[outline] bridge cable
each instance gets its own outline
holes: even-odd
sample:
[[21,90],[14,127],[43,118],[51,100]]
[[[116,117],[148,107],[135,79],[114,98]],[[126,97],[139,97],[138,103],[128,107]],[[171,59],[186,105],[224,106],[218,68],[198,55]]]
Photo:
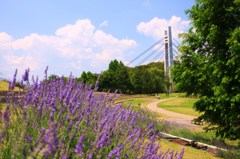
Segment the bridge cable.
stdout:
[[165,55],[164,53],[163,55],[160,59],[159,61],[162,61],[164,59]]
[[179,56],[180,56],[180,52],[179,54],[178,51],[177,52],[174,48],[173,51]]
[[180,45],[180,44],[174,37],[173,39],[178,45],[179,47]]
[[138,65],[141,65],[142,64],[151,57],[153,56],[151,55],[153,55],[158,51],[165,45],[163,44],[161,45],[157,48],[151,52],[151,53],[138,63]]
[[175,45],[175,44],[174,42],[173,45],[177,50],[178,48],[179,47]]
[[164,40],[162,39],[164,38],[161,39],[155,43],[147,49],[144,51],[139,55],[132,60],[127,64],[128,66],[135,61],[140,57],[150,50],[155,46]]
[[163,52],[164,54],[164,50],[161,51],[161,52],[154,57],[151,61],[153,62],[157,60],[162,54]]

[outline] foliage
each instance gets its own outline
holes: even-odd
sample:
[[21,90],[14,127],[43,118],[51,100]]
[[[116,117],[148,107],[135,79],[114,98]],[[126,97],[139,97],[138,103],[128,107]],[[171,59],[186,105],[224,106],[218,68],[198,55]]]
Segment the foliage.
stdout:
[[132,86],[131,85],[131,84],[128,71],[126,67],[121,61],[119,62],[116,60],[110,62],[108,70],[104,71],[101,78],[99,82],[99,87],[100,91],[101,89],[106,91],[111,90],[109,91],[113,92],[118,89],[119,92],[121,92],[125,93],[130,91]]
[[86,84],[94,86],[95,82],[96,83],[98,76],[97,74],[94,74],[89,71],[87,73],[84,71],[83,71],[80,77],[80,78],[77,79],[77,81],[83,81],[84,84]]
[[[148,65],[137,66],[133,68],[127,67],[120,61],[118,61],[115,59],[109,63],[109,65],[108,69],[101,74],[101,77],[99,81],[99,86],[98,90],[101,91],[107,92],[108,91],[113,92],[116,90],[121,93],[128,93],[126,94],[135,93],[140,93],[147,94],[164,92],[165,90],[166,79],[164,75],[164,72],[163,63],[161,62],[146,64]],[[87,74],[84,70],[81,75],[77,80],[78,82],[83,81],[84,84],[86,84],[94,86],[95,83],[97,79],[98,75],[90,72],[87,72]]]
[[[52,80],[47,80],[47,70],[45,70],[46,75],[44,80],[39,82],[37,80],[27,89],[25,94],[18,93],[21,98],[17,98],[9,93],[9,103],[6,104],[6,108],[0,117],[0,158],[64,158],[122,158],[182,158],[184,150],[179,153],[173,151],[159,152],[160,145],[156,141],[156,132],[154,129],[154,124],[142,114],[125,108],[120,104],[113,104],[115,94],[110,95],[95,93],[91,87],[78,82],[71,76],[65,81],[64,77],[59,78]],[[148,120],[148,125],[141,125]],[[14,87],[14,81],[11,86]],[[15,73],[14,79],[17,77]]]
[[200,95],[200,99],[195,106],[196,110],[203,113],[200,117],[207,121],[209,124],[206,130],[216,130],[216,134],[231,139],[240,139],[240,133],[240,84],[240,33],[240,0],[197,0],[195,5],[189,10],[187,12],[192,22],[192,27],[187,34],[182,34],[183,40],[180,48],[182,55],[180,60],[180,64],[174,66],[172,72],[173,80],[176,82],[179,89],[190,94]]
[[126,93],[155,93],[164,92],[165,78],[163,68],[163,63],[151,63],[147,65],[138,66],[133,68],[129,68],[125,66],[124,65],[121,61],[120,61],[115,60],[110,62],[108,70],[104,71],[99,82],[99,89],[104,91],[108,91],[109,90],[112,92],[116,90],[118,88],[119,92]]
[[59,78],[57,75],[52,74],[48,76],[48,80],[51,80],[49,81],[54,80],[55,80]]
[[165,90],[165,85],[166,81],[164,73],[163,63],[159,63],[161,62],[157,63],[151,63],[147,65],[138,66],[132,69],[130,73],[131,80],[133,87],[133,92],[136,93],[147,93],[147,94],[164,92]]

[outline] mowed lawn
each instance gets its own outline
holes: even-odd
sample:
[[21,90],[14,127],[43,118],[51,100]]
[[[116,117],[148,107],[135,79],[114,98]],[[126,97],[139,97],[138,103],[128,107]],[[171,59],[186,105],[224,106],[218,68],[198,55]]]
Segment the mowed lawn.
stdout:
[[199,116],[199,113],[197,112],[193,109],[194,103],[198,101],[198,99],[196,98],[174,98],[174,99],[162,102],[161,101],[158,105],[158,107],[171,111],[179,113],[184,114],[195,116]]

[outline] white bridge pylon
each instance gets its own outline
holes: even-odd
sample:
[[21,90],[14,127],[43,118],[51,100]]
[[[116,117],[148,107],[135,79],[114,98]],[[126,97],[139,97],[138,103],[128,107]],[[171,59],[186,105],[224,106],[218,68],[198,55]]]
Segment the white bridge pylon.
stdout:
[[164,61],[164,66],[165,76],[170,78],[171,80],[170,67],[172,67],[174,64],[174,55],[180,56],[179,52],[178,51],[178,46],[174,44],[173,40],[179,45],[178,41],[173,38],[172,35],[171,26],[168,26],[167,30],[165,30],[164,34],[164,38],[161,39],[156,42],[148,48],[142,52],[136,57],[127,64],[127,66],[129,66],[134,63],[138,62],[137,65],[142,65],[147,63],[154,62]]
[[165,35],[164,39],[165,45],[165,55],[164,66],[165,76],[170,77],[168,78],[172,78],[169,76],[171,76],[170,71],[170,66],[171,68],[174,64],[173,55],[172,37],[171,26],[169,26],[167,31],[166,29],[165,31]]

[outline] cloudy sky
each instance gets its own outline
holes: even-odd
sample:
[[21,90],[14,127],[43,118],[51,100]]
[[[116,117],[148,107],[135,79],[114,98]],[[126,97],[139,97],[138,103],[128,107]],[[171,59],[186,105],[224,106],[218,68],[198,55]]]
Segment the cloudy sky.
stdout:
[[30,68],[31,75],[37,75],[42,76],[46,66],[49,66],[49,74],[68,75],[72,72],[74,76],[79,77],[82,71],[89,71],[96,73],[106,70],[110,61],[116,59],[121,60],[126,64],[154,43],[163,37],[164,31],[171,25],[174,38],[177,39],[178,34],[187,30],[190,23],[187,16],[184,11],[190,8],[194,4],[194,0],[115,0],[43,0],[39,1],[27,0],[0,0],[0,78],[11,79],[15,69],[17,68],[19,73],[19,78],[26,68]]

